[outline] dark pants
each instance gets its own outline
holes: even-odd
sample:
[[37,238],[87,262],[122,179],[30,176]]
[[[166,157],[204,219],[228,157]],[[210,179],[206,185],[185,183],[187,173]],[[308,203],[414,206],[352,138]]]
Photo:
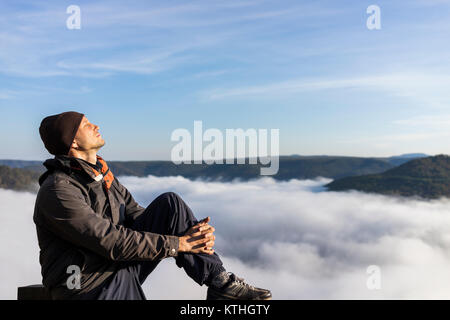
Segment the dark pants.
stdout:
[[[198,222],[193,213],[186,203],[176,193],[170,192],[162,194],[152,201],[141,216],[136,220],[131,228],[138,231],[146,231],[160,234],[181,236],[185,234],[187,230]],[[145,296],[141,286],[144,282],[149,274],[155,269],[160,261],[146,261],[144,262],[129,262],[121,263],[121,267],[107,282],[101,291],[97,299],[118,300],[146,300]],[[176,261],[177,266],[184,269],[188,276],[200,285],[209,284],[211,279],[217,274],[225,270],[219,257],[216,253],[210,255],[202,253],[198,254],[184,253],[179,252]]]

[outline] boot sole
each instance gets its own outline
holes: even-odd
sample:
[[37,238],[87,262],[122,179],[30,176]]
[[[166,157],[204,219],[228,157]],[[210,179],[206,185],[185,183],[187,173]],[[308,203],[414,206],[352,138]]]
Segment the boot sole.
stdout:
[[207,300],[267,300],[272,300],[272,296],[267,297],[263,297],[252,299],[240,299],[230,295],[224,294],[223,293],[217,294],[212,291],[208,291],[207,296]]

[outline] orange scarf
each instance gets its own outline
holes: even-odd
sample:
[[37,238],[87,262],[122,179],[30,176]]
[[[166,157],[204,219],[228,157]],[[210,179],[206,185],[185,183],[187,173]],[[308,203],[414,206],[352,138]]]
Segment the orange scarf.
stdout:
[[97,160],[101,163],[102,167],[101,168],[101,172],[99,172],[93,168],[92,169],[96,177],[97,176],[101,174],[103,175],[103,181],[105,182],[105,186],[107,190],[109,190],[114,179],[114,176],[112,172],[110,171],[106,162],[104,159],[97,155]]

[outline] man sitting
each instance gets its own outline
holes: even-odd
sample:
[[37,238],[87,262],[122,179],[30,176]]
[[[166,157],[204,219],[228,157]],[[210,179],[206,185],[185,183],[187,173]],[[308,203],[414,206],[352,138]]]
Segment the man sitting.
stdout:
[[[133,198],[129,191],[122,185],[109,169],[107,163],[96,153],[105,143],[98,126],[91,123],[84,115],[77,112],[70,111],[44,118],[39,129],[40,135],[47,150],[56,157],[43,162],[47,170],[39,179],[40,188],[36,200],[34,215],[40,249],[40,261],[42,268],[43,283],[49,290],[53,299],[108,299],[120,300],[131,299],[144,300],[145,296],[141,287],[147,277],[163,258],[174,257],[178,267],[183,268],[189,277],[199,284],[208,286],[207,299],[231,299],[264,300],[271,299],[271,292],[248,284],[234,274],[226,271],[220,258],[214,251],[215,229],[209,223],[209,217],[199,222],[183,199],[175,193],[169,192],[160,195],[145,208],[141,207]],[[72,275],[68,270],[80,271],[75,285],[67,279]]]

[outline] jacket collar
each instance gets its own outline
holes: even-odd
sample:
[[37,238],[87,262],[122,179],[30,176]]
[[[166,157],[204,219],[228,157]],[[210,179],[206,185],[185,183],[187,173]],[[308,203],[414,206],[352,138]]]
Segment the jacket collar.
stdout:
[[106,162],[103,158],[97,155],[97,164],[96,168],[86,161],[81,159],[64,155],[59,155],[54,157],[56,158],[46,160],[43,164],[48,170],[39,178],[39,183],[41,186],[44,181],[53,171],[58,170],[62,171],[69,175],[72,175],[78,173],[86,174],[92,179],[96,181],[104,181],[106,189],[109,189],[114,179],[114,176],[111,171],[110,171]]

